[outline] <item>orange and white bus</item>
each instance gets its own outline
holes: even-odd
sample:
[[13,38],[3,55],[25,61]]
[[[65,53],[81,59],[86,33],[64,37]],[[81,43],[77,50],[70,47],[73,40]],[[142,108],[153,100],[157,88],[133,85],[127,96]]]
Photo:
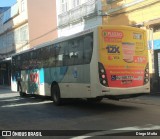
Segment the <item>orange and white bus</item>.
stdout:
[[45,96],[51,96],[55,104],[60,104],[63,98],[86,98],[90,101],[99,101],[103,98],[118,99],[138,96],[150,92],[149,72],[148,61],[148,51],[146,34],[145,30],[137,28],[125,26],[100,26],[81,32],[72,36],[61,38],[54,41],[43,44],[32,49],[12,56],[12,90],[20,92],[20,95],[29,94],[35,94]]

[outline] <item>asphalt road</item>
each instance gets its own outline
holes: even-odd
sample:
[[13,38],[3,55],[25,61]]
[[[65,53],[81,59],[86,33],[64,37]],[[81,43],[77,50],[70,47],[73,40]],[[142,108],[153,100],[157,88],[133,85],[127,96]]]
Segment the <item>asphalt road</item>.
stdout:
[[[56,138],[67,138],[78,139],[79,135],[84,135],[84,137],[81,136],[80,138],[90,138],[88,137],[96,138],[101,135],[100,139],[105,137],[111,134],[117,134],[117,136],[126,136],[128,132],[133,132],[129,135],[134,135],[129,138],[135,138],[135,134],[137,134],[139,138],[145,134],[140,133],[136,133],[136,131],[149,130],[155,131],[160,130],[160,95],[154,96],[146,96],[118,101],[114,101],[105,99],[99,104],[90,104],[83,100],[71,100],[67,102],[62,106],[55,106],[51,100],[47,98],[36,97],[29,97],[21,98],[18,93],[14,93],[7,89],[0,89],[0,130],[22,130],[26,131],[31,130],[48,130],[59,137]],[[157,137],[156,135],[151,137]],[[113,136],[109,137],[113,139]]]

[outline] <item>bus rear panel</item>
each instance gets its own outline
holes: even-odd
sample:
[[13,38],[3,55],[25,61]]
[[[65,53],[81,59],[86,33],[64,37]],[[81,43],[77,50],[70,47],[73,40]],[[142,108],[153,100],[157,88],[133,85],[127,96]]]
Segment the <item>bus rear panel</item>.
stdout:
[[99,69],[99,79],[101,86],[101,90],[103,95],[106,95],[111,98],[115,96],[121,98],[142,95],[140,94],[148,93],[150,92],[149,75],[148,59],[148,55],[146,33],[144,30],[136,28],[121,26],[101,26],[98,28],[99,44],[99,61],[98,65]]

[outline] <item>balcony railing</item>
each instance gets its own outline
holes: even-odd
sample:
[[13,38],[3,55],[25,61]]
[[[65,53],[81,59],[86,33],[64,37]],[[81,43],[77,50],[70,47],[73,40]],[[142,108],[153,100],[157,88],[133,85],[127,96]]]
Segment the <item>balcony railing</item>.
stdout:
[[58,22],[59,26],[63,26],[68,24],[76,22],[83,19],[84,18],[88,18],[92,16],[96,16],[97,14],[97,6],[95,2],[95,0],[90,0],[89,2],[85,3],[84,4],[77,7],[66,12],[59,15],[58,16]]

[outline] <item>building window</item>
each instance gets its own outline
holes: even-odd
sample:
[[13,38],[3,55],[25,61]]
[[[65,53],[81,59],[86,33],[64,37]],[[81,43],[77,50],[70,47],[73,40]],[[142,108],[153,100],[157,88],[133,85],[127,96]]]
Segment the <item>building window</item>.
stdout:
[[14,40],[15,44],[21,43],[20,42],[20,32],[19,34],[20,30],[18,29],[14,31]]
[[63,13],[67,11],[67,4],[66,0],[61,0],[62,12]]
[[20,31],[21,41],[24,42],[22,41],[27,41],[28,39],[28,28],[29,27],[25,26],[21,28]]
[[25,42],[28,41],[28,26],[26,26],[28,25],[24,26],[20,28],[15,30],[14,33],[14,43],[16,44],[20,44]]
[[13,32],[11,32],[7,34],[7,39],[8,47],[12,47],[13,41]]
[[21,3],[21,12],[25,11],[25,5],[24,0],[22,0]]
[[73,0],[73,8],[74,8],[80,5],[80,0]]

